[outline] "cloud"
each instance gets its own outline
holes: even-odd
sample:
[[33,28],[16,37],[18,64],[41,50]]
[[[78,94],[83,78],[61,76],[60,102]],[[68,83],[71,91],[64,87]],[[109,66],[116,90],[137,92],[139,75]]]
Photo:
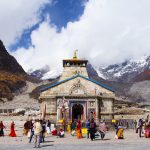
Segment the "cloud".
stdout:
[[1,41],[2,39],[7,46],[8,46],[14,43],[20,37],[24,30],[25,29],[29,29],[35,24],[38,22],[39,22],[39,17],[40,9],[51,0],[0,0],[0,7],[1,5],[0,12],[0,35]]
[[74,49],[79,49],[78,54],[80,58],[86,58],[95,66],[107,65],[121,62],[127,59],[132,58],[138,58],[145,54],[150,54],[150,21],[149,17],[150,11],[149,7],[150,5],[150,0],[119,0],[90,0],[85,4],[85,8],[84,12],[78,21],[68,23],[66,28],[62,28],[60,32],[57,32],[57,27],[51,24],[50,19],[47,19],[40,24],[38,29],[34,30],[31,34],[31,41],[32,45],[28,49],[20,48],[16,50],[13,54],[24,68],[26,71],[32,68],[37,69],[47,64],[53,69],[58,69],[62,67],[61,59],[72,57]]

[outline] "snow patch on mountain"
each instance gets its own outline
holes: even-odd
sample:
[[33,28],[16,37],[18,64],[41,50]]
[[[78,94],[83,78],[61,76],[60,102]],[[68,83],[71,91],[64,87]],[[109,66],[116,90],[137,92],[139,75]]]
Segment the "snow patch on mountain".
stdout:
[[28,72],[28,74],[34,77],[41,79],[41,80],[54,79],[61,75],[62,71],[63,70],[58,69],[60,68],[52,69],[47,65],[45,65],[45,66],[41,68],[36,70],[30,69]]
[[50,70],[50,71],[42,75],[44,76],[40,79],[45,80],[50,79],[54,79],[60,76],[62,72],[60,71],[54,70]]
[[122,63],[118,64],[111,65],[104,68],[99,68],[97,72],[98,72],[99,76],[104,78],[105,79],[111,80],[114,81],[119,79],[124,80],[124,79],[129,81],[130,79],[131,78],[132,78],[145,70],[150,68],[150,56],[144,56],[142,57],[138,60],[127,60]]
[[50,67],[47,65],[43,66],[43,67],[36,70],[30,69],[27,73],[32,76],[37,78],[41,79],[45,73],[46,74],[49,70],[50,72]]
[[106,78],[101,71],[97,68],[96,67],[96,71],[98,75],[98,76],[104,79],[106,79]]

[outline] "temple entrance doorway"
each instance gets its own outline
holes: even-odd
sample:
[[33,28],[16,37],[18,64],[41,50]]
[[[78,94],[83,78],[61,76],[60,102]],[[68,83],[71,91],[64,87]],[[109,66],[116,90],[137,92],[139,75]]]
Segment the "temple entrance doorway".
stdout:
[[72,108],[72,120],[77,120],[78,119],[82,120],[83,118],[83,111],[84,109],[82,105],[80,104],[74,104]]

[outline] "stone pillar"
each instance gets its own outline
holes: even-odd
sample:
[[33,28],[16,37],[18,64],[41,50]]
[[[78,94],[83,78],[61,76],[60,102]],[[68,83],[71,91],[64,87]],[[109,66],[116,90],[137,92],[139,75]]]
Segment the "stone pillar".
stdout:
[[70,122],[69,113],[69,108],[66,108],[65,115],[67,123],[69,120]]
[[57,108],[57,120],[58,120],[62,119],[60,117],[60,110],[61,112],[60,108]]
[[100,122],[99,121],[99,107],[98,103],[99,105],[98,100],[96,97],[95,101],[96,111],[96,123]]
[[83,106],[83,118],[82,118],[85,122],[86,120],[86,104],[85,103],[81,106]]

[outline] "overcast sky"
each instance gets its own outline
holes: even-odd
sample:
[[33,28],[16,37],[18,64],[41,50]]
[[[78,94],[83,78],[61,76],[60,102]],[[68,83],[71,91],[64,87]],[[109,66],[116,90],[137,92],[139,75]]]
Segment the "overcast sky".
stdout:
[[26,71],[30,69],[38,69],[48,64],[52,69],[59,69],[62,67],[61,62],[62,59],[72,57],[75,49],[78,49],[78,56],[81,58],[86,58],[95,66],[105,66],[111,64],[122,62],[127,59],[132,59],[130,58],[138,59],[144,55],[150,55],[150,0],[73,0],[12,0],[14,1],[6,0],[0,0],[0,37],[9,50],[16,58]]

